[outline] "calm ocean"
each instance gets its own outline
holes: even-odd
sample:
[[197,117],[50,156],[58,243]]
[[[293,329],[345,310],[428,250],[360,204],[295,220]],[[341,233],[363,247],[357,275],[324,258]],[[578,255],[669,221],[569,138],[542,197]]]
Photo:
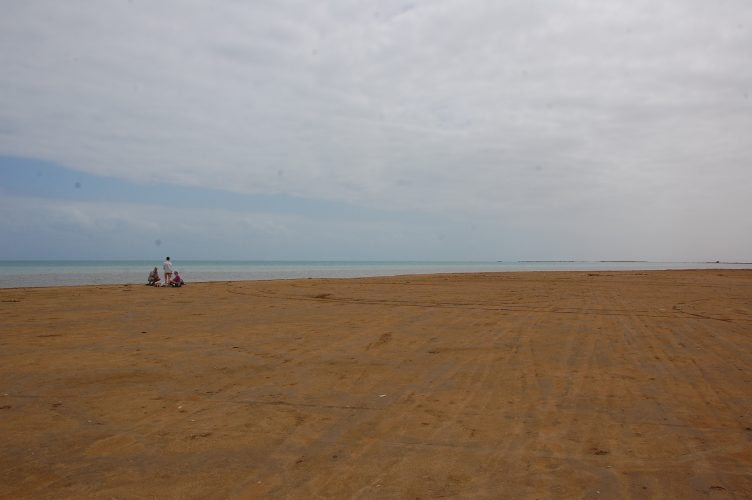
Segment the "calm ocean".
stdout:
[[[296,278],[335,278],[381,276],[412,274],[556,270],[637,270],[727,268],[746,269],[752,268],[752,264],[711,263],[645,262],[464,262],[370,261],[364,262],[344,261],[183,261],[175,260],[174,265],[187,282],[287,279]],[[149,271],[156,265],[162,275],[161,262],[153,261],[0,261],[0,288],[102,284],[136,284],[145,283]]]

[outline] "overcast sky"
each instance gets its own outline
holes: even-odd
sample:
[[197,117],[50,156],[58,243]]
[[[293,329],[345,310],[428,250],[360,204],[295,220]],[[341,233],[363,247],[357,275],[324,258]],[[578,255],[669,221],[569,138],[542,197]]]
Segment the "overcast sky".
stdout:
[[8,1],[4,2],[0,26],[0,258],[160,258],[167,253],[179,259],[349,259],[498,260],[561,259],[752,260],[752,3],[747,0],[604,0],[258,1]]

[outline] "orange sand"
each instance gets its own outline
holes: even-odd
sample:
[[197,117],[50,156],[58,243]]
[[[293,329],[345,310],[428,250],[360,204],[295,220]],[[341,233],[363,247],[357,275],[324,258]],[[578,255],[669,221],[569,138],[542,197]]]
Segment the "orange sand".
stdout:
[[143,286],[102,286],[0,290],[0,497],[117,497],[422,498],[445,497],[548,498],[752,498],[752,271],[489,273],[336,280],[308,280],[191,284],[182,289],[159,289]]

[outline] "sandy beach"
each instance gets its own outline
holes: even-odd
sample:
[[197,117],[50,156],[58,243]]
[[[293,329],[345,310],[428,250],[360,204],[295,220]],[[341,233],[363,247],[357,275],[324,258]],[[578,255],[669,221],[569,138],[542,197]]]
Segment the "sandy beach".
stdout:
[[318,279],[190,284],[178,290],[133,285],[0,289],[0,497],[101,498],[173,497],[304,498],[752,498],[752,271],[705,271],[485,273],[332,280]]

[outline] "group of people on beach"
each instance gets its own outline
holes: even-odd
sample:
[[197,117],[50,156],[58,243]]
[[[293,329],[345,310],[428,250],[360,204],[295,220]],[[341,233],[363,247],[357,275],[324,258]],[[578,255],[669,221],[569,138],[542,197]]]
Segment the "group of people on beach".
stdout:
[[163,283],[156,266],[154,268],[149,275],[147,285],[152,286],[163,286],[182,287],[185,283],[177,270],[174,270],[169,255],[163,263],[164,279]]

